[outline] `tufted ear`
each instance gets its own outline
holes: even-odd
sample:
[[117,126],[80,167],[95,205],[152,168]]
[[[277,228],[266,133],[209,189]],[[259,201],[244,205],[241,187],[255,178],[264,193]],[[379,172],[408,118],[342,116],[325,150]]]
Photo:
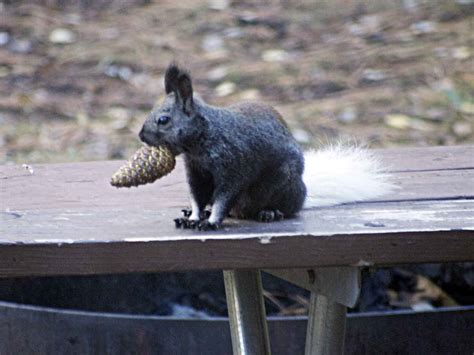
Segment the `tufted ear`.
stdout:
[[177,102],[182,103],[182,108],[185,113],[190,114],[194,110],[193,99],[193,91],[191,78],[189,74],[185,72],[181,72],[178,77],[177,86]]
[[189,115],[194,109],[193,98],[193,94],[192,81],[190,75],[186,71],[181,69],[174,63],[169,65],[166,71],[165,78],[165,87],[166,95],[174,91],[176,99],[176,104],[179,105],[184,112]]
[[165,90],[166,94],[176,91],[177,87],[178,79],[179,73],[180,75],[180,70],[176,64],[175,63],[171,63],[168,67],[166,71],[165,78]]

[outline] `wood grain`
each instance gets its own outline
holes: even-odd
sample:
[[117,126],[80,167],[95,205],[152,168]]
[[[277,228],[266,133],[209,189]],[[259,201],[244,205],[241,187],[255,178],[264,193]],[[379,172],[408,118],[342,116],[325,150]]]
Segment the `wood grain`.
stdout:
[[376,151],[384,162],[397,162],[398,172],[393,172],[393,180],[401,187],[398,191],[377,201],[307,210],[294,219],[268,224],[228,219],[222,231],[206,233],[175,229],[172,220],[187,203],[188,195],[181,163],[172,174],[154,184],[128,190],[114,189],[109,184],[110,176],[122,162],[101,162],[37,165],[33,175],[20,166],[0,166],[0,276],[76,274],[235,268],[272,268],[363,265],[474,260],[474,169],[470,168],[474,147],[450,147],[446,148],[428,148],[399,151]]
[[451,146],[447,147],[439,146],[441,147],[417,148],[403,148],[379,150],[375,150],[375,153],[391,171],[403,172],[404,171],[450,170],[455,169],[474,169],[474,146]]
[[[182,161],[178,160],[177,168],[169,175],[152,184],[130,189],[117,189],[109,185],[111,176],[123,162],[118,161],[39,165],[34,166],[34,176],[21,166],[0,166],[0,198],[2,209],[11,211],[44,210],[59,208],[69,209],[98,207],[103,208],[111,208],[119,206],[137,206],[156,209],[177,208],[188,205],[188,191]],[[401,187],[398,191],[377,201],[460,198],[474,197],[474,169],[457,169],[456,167],[466,167],[472,162],[474,154],[474,147],[446,147],[447,154],[438,148],[417,148],[413,154],[408,149],[404,159],[399,151],[376,151],[386,166],[392,165],[401,171],[393,173],[393,181]],[[433,157],[427,152],[434,150]]]

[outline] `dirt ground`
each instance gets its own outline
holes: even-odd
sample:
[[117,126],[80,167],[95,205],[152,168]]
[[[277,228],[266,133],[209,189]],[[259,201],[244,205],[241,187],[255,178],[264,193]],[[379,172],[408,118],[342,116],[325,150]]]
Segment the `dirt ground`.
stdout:
[[195,89],[210,103],[225,105],[244,99],[261,100],[272,103],[281,111],[299,141],[306,146],[314,146],[337,138],[352,139],[374,147],[444,145],[474,143],[474,80],[472,43],[474,4],[470,1],[332,1],[263,1],[259,2],[219,0],[206,1],[88,0],[75,1],[45,0],[41,1],[0,1],[0,163],[28,163],[118,159],[126,158],[140,145],[137,133],[150,108],[163,94],[163,72],[173,58],[188,67],[193,74]]

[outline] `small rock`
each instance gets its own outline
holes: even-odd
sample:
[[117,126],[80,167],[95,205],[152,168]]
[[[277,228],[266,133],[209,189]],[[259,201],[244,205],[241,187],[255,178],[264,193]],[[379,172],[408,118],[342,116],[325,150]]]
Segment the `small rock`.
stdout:
[[292,132],[293,136],[298,143],[302,144],[306,144],[310,143],[311,139],[311,138],[308,132],[307,131],[300,128],[299,128],[292,130]]
[[243,100],[256,100],[260,99],[261,95],[260,96],[260,91],[256,89],[249,89],[240,93],[239,97]]
[[76,37],[75,33],[70,30],[66,28],[56,28],[50,33],[49,37],[49,41],[55,44],[61,44],[61,45],[74,43],[76,39]]
[[285,60],[288,58],[288,54],[286,51],[278,49],[273,49],[271,50],[267,50],[262,53],[262,59],[267,62],[280,62]]
[[455,123],[454,122],[453,128],[452,126],[453,131],[457,137],[461,138],[465,138],[470,136],[472,133],[472,128],[470,122],[460,121]]
[[230,4],[230,1],[228,0],[208,0],[208,7],[213,10],[220,11],[224,10],[228,8]]
[[129,80],[133,73],[131,69],[131,68],[123,66],[119,68],[118,74],[119,78],[125,81]]
[[0,32],[0,46],[4,46],[5,45],[9,42],[10,38],[10,36],[8,32]]
[[410,28],[415,34],[420,35],[426,34],[433,33],[437,31],[437,25],[435,22],[427,21],[421,21],[415,23],[410,26]]
[[215,88],[215,92],[218,97],[224,97],[230,95],[235,92],[236,88],[236,87],[235,83],[227,81],[219,85]]
[[363,71],[362,75],[362,79],[363,81],[372,82],[377,82],[385,80],[387,78],[387,74],[384,71],[375,69],[367,69]]
[[224,42],[220,35],[211,34],[213,35],[208,35],[204,37],[203,41],[201,46],[204,51],[209,52],[215,52],[224,50]]
[[469,47],[465,46],[461,46],[463,47],[457,47],[452,49],[451,53],[452,57],[456,59],[463,60],[467,59],[471,56],[471,52]]
[[229,68],[226,66],[219,66],[209,71],[207,75],[208,79],[212,81],[218,81],[223,79],[229,72]]
[[343,110],[343,111],[339,113],[339,114],[337,117],[338,120],[343,123],[349,123],[354,122],[357,118],[357,114],[356,110],[352,107],[348,107],[344,109]]
[[242,14],[238,16],[238,23],[241,25],[254,25],[258,24],[258,17],[256,14],[252,13],[249,12],[249,13]]
[[227,38],[239,38],[244,36],[244,33],[240,28],[236,27],[232,27],[225,29],[223,32],[223,36]]
[[401,129],[402,130],[410,128],[410,117],[405,115],[399,114],[389,114],[384,117],[384,120],[385,124],[393,128]]
[[402,114],[389,114],[384,117],[385,124],[393,128],[400,129],[400,130],[413,129],[421,131],[432,131],[432,126],[422,120],[418,118],[412,117]]
[[130,79],[133,74],[133,73],[132,69],[126,66],[112,65],[107,66],[104,71],[104,74],[110,77],[118,78],[122,80],[127,81]]

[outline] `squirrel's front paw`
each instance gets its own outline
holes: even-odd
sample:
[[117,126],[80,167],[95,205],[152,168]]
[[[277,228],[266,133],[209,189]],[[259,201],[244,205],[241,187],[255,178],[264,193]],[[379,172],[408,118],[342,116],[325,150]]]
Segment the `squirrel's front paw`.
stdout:
[[183,215],[185,218],[189,218],[190,217],[192,213],[192,209],[190,208],[184,208],[186,209],[182,209],[181,211]]
[[205,219],[207,220],[200,221],[197,226],[197,229],[201,231],[218,230],[220,226],[216,223],[210,223],[209,220]]
[[200,223],[199,221],[188,219],[190,218],[176,218],[174,220],[176,228],[183,229],[197,229]]
[[[182,213],[185,218],[189,218],[192,214],[192,209],[190,208],[186,208],[181,210]],[[209,217],[211,213],[209,210],[205,210],[200,213],[200,219],[204,219],[209,218]]]
[[187,228],[187,226],[189,223],[189,219],[187,218],[178,218],[174,219],[174,220],[176,228]]

